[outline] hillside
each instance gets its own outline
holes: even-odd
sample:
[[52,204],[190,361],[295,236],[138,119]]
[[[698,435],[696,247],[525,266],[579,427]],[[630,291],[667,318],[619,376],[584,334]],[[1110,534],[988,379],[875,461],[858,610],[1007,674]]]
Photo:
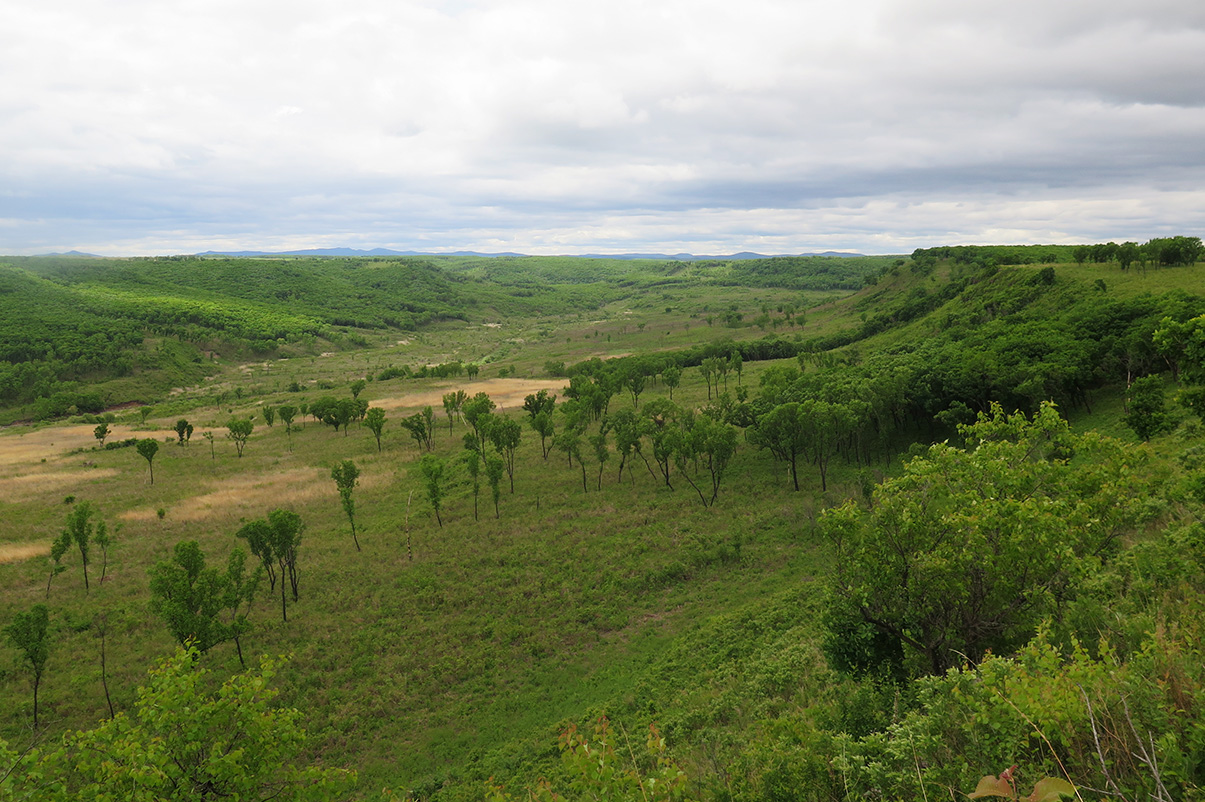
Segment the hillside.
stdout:
[[[1186,382],[1201,368],[1191,322],[1205,313],[1199,265],[1123,270],[1116,264],[917,257],[852,266],[834,286],[828,263],[714,265],[533,259],[131,261],[114,265],[11,262],[2,298],[41,298],[60,328],[23,317],[29,338],[67,353],[67,334],[113,319],[132,321],[128,348],[203,349],[207,336],[219,341],[181,392],[144,397],[154,408],[112,412],[103,449],[90,416],[0,432],[0,624],[42,601],[51,610],[50,655],[40,691],[44,743],[105,718],[109,705],[129,711],[148,668],[175,644],[152,604],[148,572],[189,540],[221,571],[249,523],[283,508],[302,520],[297,598],[265,583],[249,605],[250,631],[214,644],[199,661],[219,679],[238,672],[243,654],[292,654],[277,676],[281,704],[299,709],[310,739],[301,760],[359,771],[356,798],[377,798],[383,786],[418,799],[485,799],[492,781],[514,795],[543,776],[564,790],[576,769],[558,760],[557,737],[571,725],[591,740],[602,714],[622,746],[611,760],[644,776],[659,769],[638,747],[654,723],[691,799],[939,798],[1017,763],[1025,783],[1065,770],[1076,785],[1189,798],[1201,788],[1203,674],[1195,650],[1203,619],[1199,422],[1171,401],[1169,358]],[[15,648],[3,644],[0,736],[16,749],[30,742],[31,682]],[[50,565],[45,557],[69,516],[87,501],[114,534],[112,548],[90,555],[90,588],[75,546]],[[1166,371],[1164,426],[1145,444],[1121,421],[1127,383]],[[196,313],[205,303],[288,322],[278,348],[250,361],[231,344],[239,323]],[[151,311],[183,304],[205,332],[149,331]],[[889,598],[900,565],[874,561],[891,533],[918,595]],[[331,472],[350,459],[359,470],[350,507],[342,504]],[[240,455],[227,422],[250,418],[253,432]],[[384,414],[379,442],[353,403]],[[416,315],[412,329],[385,321],[387,309]],[[156,440],[153,466],[127,441]],[[305,350],[306,335],[330,343],[341,332],[340,348]],[[60,377],[85,393],[94,373]],[[957,549],[924,540],[947,528]],[[1133,759],[1149,733],[1156,757]]]

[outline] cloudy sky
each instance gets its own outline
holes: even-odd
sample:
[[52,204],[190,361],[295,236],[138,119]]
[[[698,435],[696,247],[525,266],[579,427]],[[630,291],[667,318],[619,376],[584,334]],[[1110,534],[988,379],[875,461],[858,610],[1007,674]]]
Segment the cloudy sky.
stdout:
[[77,249],[107,255],[161,254],[246,248],[377,247],[431,251],[786,253],[831,249],[895,254],[937,244],[1105,241],[1205,233],[1205,2],[1198,0],[664,0],[119,0],[16,0],[0,4],[0,253],[21,254]]

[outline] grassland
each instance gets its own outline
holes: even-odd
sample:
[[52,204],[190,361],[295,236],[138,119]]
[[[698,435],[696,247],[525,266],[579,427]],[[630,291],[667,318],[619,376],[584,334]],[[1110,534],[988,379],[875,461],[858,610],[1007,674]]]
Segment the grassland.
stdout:
[[[200,370],[105,379],[95,386],[119,395],[134,386],[153,409],[144,421],[135,407],[113,410],[111,441],[151,437],[161,441],[151,486],[145,461],[131,448],[99,449],[90,418],[8,426],[0,434],[0,622],[49,597],[55,629],[43,696],[45,731],[29,732],[28,678],[6,643],[0,655],[0,736],[17,745],[90,725],[105,716],[95,616],[107,615],[107,676],[116,707],[127,710],[148,666],[174,646],[165,626],[148,611],[148,570],[182,540],[197,540],[212,563],[223,564],[241,524],[278,508],[294,509],[304,520],[299,598],[285,623],[265,586],[254,606],[253,630],[243,643],[251,652],[293,655],[280,677],[283,703],[305,710],[312,761],[359,770],[359,796],[372,799],[383,785],[440,800],[483,798],[489,776],[517,788],[541,775],[556,777],[555,737],[565,724],[607,714],[632,732],[656,720],[695,779],[692,793],[717,798],[768,798],[766,746],[826,720],[836,732],[871,692],[829,669],[822,652],[823,581],[833,559],[815,524],[823,508],[864,498],[869,485],[897,471],[911,441],[951,431],[913,423],[895,430],[871,463],[835,459],[825,492],[815,471],[802,471],[802,492],[793,493],[783,466],[741,440],[716,504],[705,508],[687,488],[669,489],[635,458],[617,482],[618,455],[602,466],[586,453],[587,482],[561,451],[542,458],[538,436],[525,424],[512,493],[504,487],[496,515],[486,486],[477,501],[459,461],[466,424],[444,418],[439,400],[447,391],[487,392],[503,414],[525,419],[523,397],[544,388],[560,396],[568,379],[549,375],[547,365],[648,354],[669,356],[707,342],[748,342],[771,334],[798,346],[842,338],[831,354],[843,370],[940,338],[983,298],[1014,297],[1043,267],[1030,265],[986,276],[946,262],[925,274],[885,259],[880,280],[860,290],[727,285],[732,266],[535,261],[434,260],[423,281],[453,294],[478,281],[481,291],[409,327],[385,325],[368,295],[355,326],[333,321],[347,310],[290,303],[287,314],[320,321],[318,328],[286,333],[277,349],[256,354],[228,339],[207,350],[176,334],[150,331],[140,347],[206,351]],[[339,432],[309,418],[287,435],[283,424],[265,425],[263,408],[349,394],[350,382],[386,369],[458,362],[481,365],[480,377],[372,380],[361,395],[389,418],[380,447],[363,426]],[[1058,292],[1035,293],[1033,315],[1046,318],[1071,299],[1201,290],[1196,270],[1136,272],[1058,264]],[[85,593],[77,554],[47,592],[47,552],[72,505],[91,500],[118,532],[104,581]],[[437,523],[415,466],[421,450],[396,422],[426,406],[436,410],[435,455],[447,461],[450,476],[442,526]],[[58,287],[88,287],[92,298],[127,296],[140,276],[156,288],[172,280],[171,266],[124,265],[109,289],[71,264],[39,268]],[[1120,425],[1123,373],[1094,382],[1092,405],[1078,411],[1077,423],[1137,441]],[[355,496],[361,553],[357,551],[329,471],[348,458],[363,472]],[[711,397],[698,366],[688,366],[673,401],[687,408],[703,408]],[[739,383],[755,396],[765,374],[802,367],[792,359],[747,362]],[[231,417],[253,417],[256,429],[241,459],[224,434]],[[222,644],[203,659],[221,673],[239,670],[232,644]],[[1183,448],[1183,434],[1154,442],[1155,455],[1169,459]],[[190,444],[177,445],[173,425],[182,417],[196,425]],[[194,300],[220,291],[227,278],[188,289]],[[900,311],[922,295],[935,299],[913,317]],[[871,334],[866,323],[886,309],[894,320]],[[564,280],[544,294],[522,292],[559,275]],[[655,378],[639,405],[669,393]],[[253,285],[271,286],[276,265],[269,262]],[[620,393],[610,409],[633,408],[631,397]],[[393,268],[370,263],[353,268],[369,273]],[[276,309],[265,296],[242,301]]]

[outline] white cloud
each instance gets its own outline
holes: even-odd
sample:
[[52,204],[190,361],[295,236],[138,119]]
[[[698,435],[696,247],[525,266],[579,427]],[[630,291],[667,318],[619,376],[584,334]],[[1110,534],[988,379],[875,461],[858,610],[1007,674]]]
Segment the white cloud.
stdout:
[[953,0],[751,0],[745,3],[627,0],[592,6],[555,0],[364,0],[183,4],[131,0],[109,5],[65,1],[0,6],[0,219],[0,253],[79,247],[110,253],[291,245],[342,244],[484,249],[488,243],[514,243],[506,249],[675,250],[679,242],[725,250],[831,247],[894,250],[952,241],[1144,238],[1170,225],[1200,231],[1205,106],[1205,8],[1194,0],[1030,0],[985,6]]

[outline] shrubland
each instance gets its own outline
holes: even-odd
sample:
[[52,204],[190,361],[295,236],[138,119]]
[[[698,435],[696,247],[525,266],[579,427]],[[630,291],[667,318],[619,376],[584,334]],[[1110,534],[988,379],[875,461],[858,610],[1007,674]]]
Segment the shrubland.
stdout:
[[[1,678],[2,795],[37,799],[99,787],[101,767],[72,758],[87,743],[125,756],[115,766],[165,783],[153,798],[204,798],[155,758],[151,697],[165,692],[229,700],[222,717],[185,719],[183,748],[230,750],[221,730],[243,733],[258,764],[189,762],[214,789],[332,798],[915,799],[958,797],[980,787],[1027,792],[1045,777],[1073,784],[1083,798],[1196,799],[1205,780],[1205,683],[1200,652],[1205,574],[1198,383],[1204,378],[1199,267],[1166,261],[1095,263],[1051,246],[924,251],[875,262],[666,263],[554,259],[308,260],[157,260],[93,266],[62,260],[12,269],[19,285],[153,308],[182,271],[188,275],[159,321],[194,303],[202,331],[130,316],[143,341],[201,353],[205,374],[179,392],[147,396],[151,411],[109,410],[107,437],[157,446],[153,460],[133,449],[100,447],[91,420],[11,428],[0,435],[2,497],[0,621],[10,626]],[[203,299],[223,294],[279,320],[313,320],[249,363],[237,315],[205,317]],[[97,556],[66,535],[80,520],[105,526],[104,581],[96,577]],[[247,715],[271,708],[289,754],[257,753],[268,741]],[[119,391],[104,375],[63,374],[75,393]],[[413,329],[385,322],[383,314],[413,287]],[[255,696],[270,677],[242,667],[262,654],[291,656],[268,664],[278,698]],[[318,297],[268,297],[274,285],[300,294],[308,284],[290,270],[320,278]]]

